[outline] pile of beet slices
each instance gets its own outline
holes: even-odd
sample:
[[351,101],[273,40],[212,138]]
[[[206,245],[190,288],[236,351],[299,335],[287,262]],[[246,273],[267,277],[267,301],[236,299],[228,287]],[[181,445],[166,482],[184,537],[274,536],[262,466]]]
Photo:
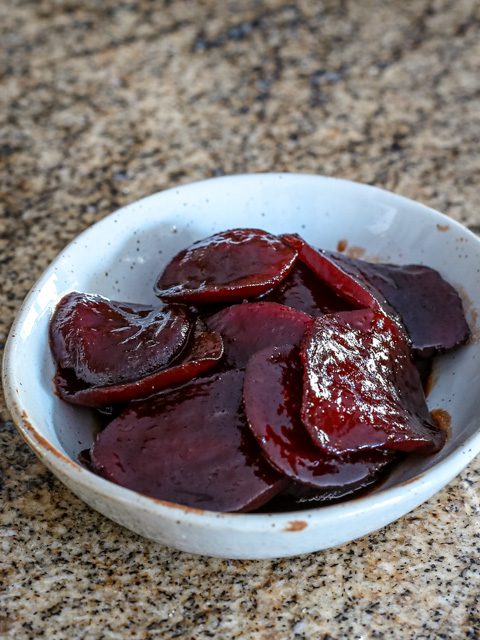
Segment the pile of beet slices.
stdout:
[[427,410],[420,374],[433,356],[466,342],[469,332],[458,293],[435,271],[425,266],[373,264],[313,248],[297,235],[275,236],[259,229],[234,229],[200,240],[174,257],[159,277],[154,290],[162,302],[155,306],[112,301],[95,294],[69,293],[59,302],[50,323],[50,344],[57,368],[54,385],[59,396],[68,402],[109,411],[111,419],[97,437],[89,453],[90,468],[111,481],[150,496],[188,506],[226,512],[302,508],[344,498],[376,482],[396,460],[410,452],[428,454],[439,450],[447,438]]

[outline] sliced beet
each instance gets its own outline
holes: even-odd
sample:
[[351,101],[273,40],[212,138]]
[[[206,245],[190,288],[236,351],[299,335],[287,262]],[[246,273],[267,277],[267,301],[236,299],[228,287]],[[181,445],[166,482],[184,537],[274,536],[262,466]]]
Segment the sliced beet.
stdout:
[[287,278],[271,291],[262,297],[262,301],[270,301],[279,303],[307,313],[312,316],[352,309],[352,305],[334,293],[330,287],[316,277],[312,270],[297,261]]
[[418,356],[429,357],[439,351],[444,351],[462,344],[468,340],[470,333],[465,317],[461,300],[456,290],[440,276],[438,272],[428,267],[417,265],[372,264],[361,260],[354,260],[340,254],[315,249],[295,234],[287,234],[281,237],[288,244],[298,251],[298,259],[302,262],[337,294],[358,308],[381,308],[391,316],[401,320],[412,342],[412,348]]
[[360,277],[357,270],[352,268],[347,262],[342,263],[334,259],[331,254],[322,250],[317,250],[310,245],[297,234],[285,234],[281,236],[283,241],[298,251],[298,260],[306,266],[338,296],[351,304],[353,308],[380,308],[382,302],[377,291]]
[[144,398],[170,387],[178,386],[211,369],[221,358],[223,354],[223,344],[221,336],[214,331],[207,328],[201,320],[197,320],[191,346],[182,353],[182,360],[174,362],[171,366],[153,373],[141,379],[121,384],[101,387],[93,387],[81,388],[78,383],[62,370],[57,371],[55,378],[56,387],[61,397],[72,404],[95,407],[102,407]]
[[376,480],[380,472],[393,458],[392,453],[376,451],[350,455],[336,456],[322,451],[314,444],[301,421],[300,415],[302,402],[302,369],[297,348],[290,345],[271,347],[258,352],[250,358],[245,372],[244,395],[245,411],[249,425],[267,460],[280,472],[293,480],[321,489],[326,500],[347,496],[367,486]]
[[304,380],[302,410],[302,420],[315,443],[324,451],[339,454],[361,450],[378,449],[423,452],[427,453],[441,449],[446,436],[434,423],[427,408],[419,374],[411,359],[409,346],[403,331],[394,320],[380,311],[360,310],[319,317],[306,335],[301,355],[304,368]]
[[275,236],[259,229],[234,229],[229,231],[221,232],[195,243],[175,256],[160,275],[155,287],[156,294],[162,299],[197,304],[202,304],[240,300],[261,295],[279,283],[287,276],[295,261],[297,252]]
[[138,379],[166,366],[179,354],[187,343],[193,323],[185,307],[178,304],[157,308],[151,306],[112,301],[98,295],[73,292],[63,297],[57,306],[50,323],[49,332],[51,349],[58,368],[65,371],[83,386],[101,386],[124,383]]
[[224,360],[225,366],[233,368],[243,368],[252,354],[268,346],[287,344],[299,344],[303,337],[307,328],[313,324],[313,318],[307,314],[273,302],[241,303],[227,308],[205,320],[208,326],[222,335],[224,346]]
[[399,315],[412,342],[412,347],[418,355],[425,357],[459,346],[468,340],[470,333],[465,317],[462,302],[456,290],[435,270],[425,266],[417,265],[372,264],[361,260],[350,260],[351,265],[355,266],[368,282],[377,289]]
[[[401,455],[390,453],[390,462],[386,462],[377,474],[372,474],[369,481],[367,480],[364,486],[354,491],[348,491],[342,494],[338,487],[331,491],[317,488],[304,484],[298,482],[292,481],[264,507],[260,510],[271,512],[281,512],[311,509],[338,502],[342,500],[365,495],[377,488],[388,474],[391,467]],[[386,456],[388,452],[382,452]]]
[[247,511],[260,507],[284,486],[284,480],[264,459],[255,440],[249,431],[243,409],[242,396],[243,372],[233,370],[192,382],[180,390],[169,391],[138,403],[133,403],[98,436],[92,448],[92,462],[97,471],[112,481],[146,495],[188,506],[218,511]]

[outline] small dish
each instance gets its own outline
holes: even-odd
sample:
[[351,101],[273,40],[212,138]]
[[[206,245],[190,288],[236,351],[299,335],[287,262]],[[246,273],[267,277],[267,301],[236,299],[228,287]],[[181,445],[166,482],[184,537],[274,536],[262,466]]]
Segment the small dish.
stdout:
[[[143,536],[185,551],[221,557],[249,559],[292,556],[340,545],[391,523],[430,497],[460,472],[480,450],[480,436],[477,400],[480,390],[480,347],[478,339],[480,240],[464,227],[440,213],[403,197],[369,186],[320,176],[285,174],[257,174],[212,179],[154,194],[117,211],[82,233],[58,255],[27,296],[12,327],[5,351],[3,380],[7,403],[20,433],[42,462],[81,499],[108,517]],[[451,423],[449,440],[443,450],[434,456],[409,458],[397,467],[383,484],[367,495],[343,503],[303,511],[269,514],[226,514],[198,510],[146,497],[111,483],[85,469],[77,461],[79,452],[92,444],[96,427],[92,411],[71,407],[53,395],[52,378],[54,369],[47,341],[48,321],[57,302],[67,291],[78,290],[135,302],[155,302],[153,287],[156,275],[175,253],[192,242],[220,230],[241,226],[258,227],[275,233],[298,232],[316,246],[332,250],[339,247],[353,255],[399,263],[422,263],[437,269],[462,295],[472,333],[471,343],[436,361],[428,405]]]

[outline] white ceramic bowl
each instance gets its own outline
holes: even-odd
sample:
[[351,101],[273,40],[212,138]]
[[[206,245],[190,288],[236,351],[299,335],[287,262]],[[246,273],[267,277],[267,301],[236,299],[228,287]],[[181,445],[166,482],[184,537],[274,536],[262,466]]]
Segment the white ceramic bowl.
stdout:
[[[211,179],[152,195],[117,211],[85,231],[56,258],[28,295],[12,328],[6,348],[3,374],[7,403],[22,436],[47,467],[80,498],[111,519],[144,536],[189,552],[232,558],[266,558],[297,555],[331,547],[362,536],[399,518],[434,494],[464,468],[480,450],[478,399],[480,392],[480,352],[476,322],[480,307],[479,273],[480,265],[480,241],[461,225],[420,204],[373,187],[330,178],[287,174],[260,174]],[[435,383],[427,401],[431,409],[442,408],[451,416],[451,435],[444,449],[435,456],[411,458],[400,465],[380,488],[366,496],[332,506],[281,514],[225,514],[196,510],[145,497],[94,475],[76,462],[79,451],[91,445],[95,426],[90,411],[72,407],[58,399],[52,392],[53,365],[47,342],[47,327],[54,306],[65,293],[74,290],[99,293],[112,298],[136,302],[154,302],[153,285],[155,277],[173,254],[193,241],[225,229],[242,226],[259,227],[275,233],[296,231],[317,246],[334,250],[341,239],[366,256],[399,263],[423,263],[435,268],[462,293],[473,335],[470,344],[436,361]]]

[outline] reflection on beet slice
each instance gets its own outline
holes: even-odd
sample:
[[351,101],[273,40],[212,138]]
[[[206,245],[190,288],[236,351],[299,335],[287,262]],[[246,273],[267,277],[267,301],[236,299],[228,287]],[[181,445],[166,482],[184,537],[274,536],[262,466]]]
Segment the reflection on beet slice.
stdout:
[[206,320],[208,326],[222,335],[224,346],[224,362],[226,367],[235,368],[243,368],[252,354],[268,346],[287,344],[299,344],[303,337],[307,328],[313,324],[313,318],[304,313],[274,302],[258,302],[256,303],[245,303],[233,306],[219,312]]
[[193,324],[185,307],[178,305],[155,308],[150,306],[111,301],[101,296],[74,292],[63,297],[57,306],[51,321],[49,331],[51,349],[58,368],[65,371],[83,386],[102,386],[122,383],[138,379],[168,365],[181,351],[186,344]]
[[271,291],[262,297],[262,301],[270,301],[282,304],[315,316],[351,309],[353,306],[335,294],[330,287],[316,277],[312,271],[301,263],[297,261],[287,278]]
[[343,494],[337,486],[333,491],[313,487],[299,482],[292,481],[262,509],[262,511],[275,512],[280,512],[310,509],[338,502],[345,499],[360,497],[376,489],[387,475],[389,470],[401,455],[383,451],[385,460],[382,468],[379,464],[378,473],[372,474],[369,481],[366,481],[364,486],[359,488],[353,492],[348,490]]
[[282,240],[298,252],[298,260],[305,265],[338,296],[350,303],[355,308],[380,308],[382,302],[377,291],[365,283],[364,279],[358,277],[358,271],[350,267],[347,262],[343,263],[336,260],[328,253],[322,250],[317,250],[296,234],[285,234],[281,236]]
[[192,507],[221,511],[246,511],[260,507],[284,486],[284,480],[266,462],[247,426],[242,404],[243,372],[233,370],[192,382],[180,390],[169,391],[138,403],[133,403],[100,434],[92,448],[92,461],[97,471],[114,482],[146,495]]
[[[412,342],[412,348],[420,355],[428,357],[439,351],[443,351],[460,345],[467,341],[470,333],[465,317],[461,300],[456,290],[440,276],[438,272],[431,268],[419,265],[409,265],[401,266],[389,264],[373,264],[360,260],[350,260],[351,264],[357,268],[368,282],[380,292],[401,318]],[[341,260],[348,260],[342,256]]]
[[102,387],[79,388],[78,381],[74,381],[60,369],[57,373],[55,379],[56,387],[61,397],[72,404],[95,407],[102,407],[148,397],[153,394],[170,387],[178,386],[209,370],[221,359],[223,352],[223,345],[221,336],[214,331],[208,329],[201,320],[197,320],[195,331],[190,349],[182,353],[183,358],[170,366],[138,380],[122,384]]
[[392,453],[375,451],[351,455],[337,456],[325,453],[314,445],[300,419],[302,396],[302,369],[297,348],[290,345],[271,347],[258,352],[250,358],[246,370],[244,388],[245,410],[249,425],[268,461],[281,473],[294,480],[321,489],[327,500],[346,496],[369,485],[377,478],[379,473],[393,458]]
[[198,304],[240,300],[261,295],[279,283],[287,276],[295,261],[297,252],[282,242],[279,238],[264,231],[256,229],[234,229],[229,231],[222,232],[195,243],[175,256],[160,276],[155,287],[156,294],[163,299]]
[[445,434],[437,428],[428,412],[418,372],[412,362],[406,337],[394,320],[380,311],[360,310],[319,317],[307,333],[301,355],[304,368],[304,381],[302,411],[302,420],[315,443],[326,452],[342,453],[364,449],[379,449],[427,452],[439,450],[445,441]]

